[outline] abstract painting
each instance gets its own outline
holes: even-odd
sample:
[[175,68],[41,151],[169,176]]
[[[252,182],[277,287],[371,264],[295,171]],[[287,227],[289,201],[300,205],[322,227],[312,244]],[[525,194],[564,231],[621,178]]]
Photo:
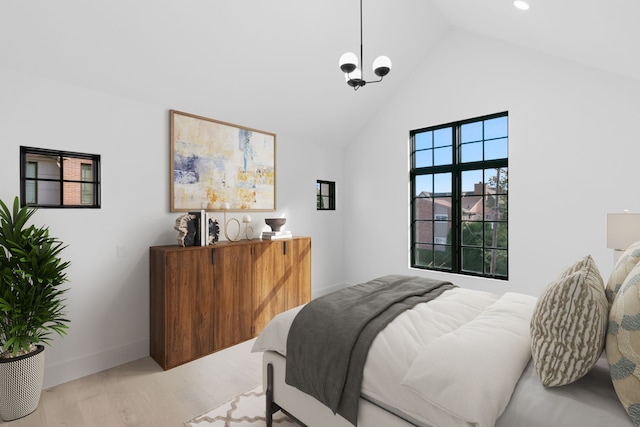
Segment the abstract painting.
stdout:
[[171,154],[171,211],[219,210],[222,203],[229,203],[229,210],[244,211],[275,211],[275,153],[276,135],[271,133],[219,121],[182,112],[170,110]]

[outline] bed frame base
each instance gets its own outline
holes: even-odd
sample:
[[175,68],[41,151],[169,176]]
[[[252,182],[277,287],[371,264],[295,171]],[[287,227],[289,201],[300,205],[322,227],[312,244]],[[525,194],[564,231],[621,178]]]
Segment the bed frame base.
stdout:
[[273,366],[270,362],[267,365],[267,386],[265,396],[266,394],[266,409],[265,411],[266,427],[272,427],[273,421],[273,415],[279,411],[280,411],[300,425],[302,427],[308,427],[276,403],[273,398],[273,389],[274,385],[273,376]]

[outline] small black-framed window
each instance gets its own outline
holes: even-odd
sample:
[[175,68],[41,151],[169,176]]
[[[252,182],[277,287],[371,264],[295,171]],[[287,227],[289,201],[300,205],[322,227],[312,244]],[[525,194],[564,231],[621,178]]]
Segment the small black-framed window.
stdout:
[[317,192],[317,210],[335,210],[335,182],[322,180],[317,180],[316,188]]
[[21,205],[42,208],[100,208],[100,155],[29,147],[20,146],[20,195]]

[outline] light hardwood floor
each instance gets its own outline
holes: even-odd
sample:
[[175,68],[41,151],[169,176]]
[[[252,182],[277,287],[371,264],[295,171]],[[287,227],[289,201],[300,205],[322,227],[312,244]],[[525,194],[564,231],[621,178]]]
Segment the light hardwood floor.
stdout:
[[0,422],[0,427],[52,427],[56,426],[75,427],[119,427],[123,426],[176,427],[183,426],[186,421],[228,400],[236,395],[253,388],[262,382],[261,363],[262,353],[250,353],[254,339],[170,370],[164,371],[149,357],[138,360],[70,382],[44,390],[37,410],[28,416],[11,422]]

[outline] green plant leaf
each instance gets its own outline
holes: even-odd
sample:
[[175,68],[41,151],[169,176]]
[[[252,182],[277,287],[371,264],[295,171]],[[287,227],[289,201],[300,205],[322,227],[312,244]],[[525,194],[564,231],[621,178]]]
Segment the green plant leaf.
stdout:
[[70,265],[70,261],[64,261],[59,257],[66,246],[61,241],[49,235],[49,230],[47,226],[38,227],[27,224],[36,210],[27,206],[20,208],[17,196],[11,209],[0,199],[0,354],[6,353],[17,354],[21,351],[28,352],[31,345],[50,342],[52,332],[62,336],[66,334],[69,321],[64,315],[64,295],[68,290],[60,286],[67,281],[65,271]]

